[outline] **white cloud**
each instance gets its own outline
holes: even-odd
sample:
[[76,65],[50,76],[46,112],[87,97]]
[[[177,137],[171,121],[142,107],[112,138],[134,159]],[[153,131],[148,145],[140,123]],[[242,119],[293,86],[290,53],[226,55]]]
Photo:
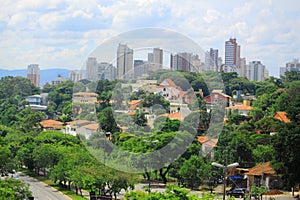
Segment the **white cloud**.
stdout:
[[76,65],[79,59],[84,57],[106,39],[113,35],[134,29],[146,27],[160,27],[177,31],[193,39],[206,50],[211,47],[216,48],[223,53],[224,43],[229,37],[236,37],[242,48],[242,55],[248,60],[256,58],[265,61],[266,66],[272,66],[271,74],[276,74],[276,67],[280,67],[290,57],[299,57],[300,33],[300,14],[298,10],[300,2],[290,1],[237,1],[233,0],[223,4],[218,1],[190,1],[168,0],[164,1],[158,0],[121,0],[117,1],[77,0],[63,0],[41,1],[23,0],[15,1],[3,0],[0,9],[0,65],[9,68],[20,68],[35,60],[42,63],[48,63],[48,66],[61,66],[61,62],[68,67]]
[[219,15],[220,17],[220,13],[218,11],[214,10],[207,10],[206,14],[204,18],[204,20],[208,23],[210,23],[215,20],[218,19]]

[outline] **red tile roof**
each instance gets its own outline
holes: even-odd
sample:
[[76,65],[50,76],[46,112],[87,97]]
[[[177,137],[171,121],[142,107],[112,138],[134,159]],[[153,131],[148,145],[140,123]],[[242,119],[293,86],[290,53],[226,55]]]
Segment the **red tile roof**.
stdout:
[[214,138],[210,138],[209,136],[198,136],[197,138],[198,142],[202,145],[203,144],[208,145],[206,146],[216,147],[218,142],[218,139]]
[[277,112],[274,116],[274,118],[284,122],[287,123],[291,122],[291,120],[285,115],[288,113],[284,112]]
[[95,131],[99,128],[99,125],[97,124],[91,124],[83,126],[83,128]]
[[237,105],[235,106],[230,106],[229,109],[238,110],[244,110],[248,111],[252,110],[252,106]]
[[165,116],[173,120],[177,119],[178,120],[183,120],[184,118],[185,117],[181,114],[177,112],[176,112],[169,114],[164,114],[160,116]]
[[265,174],[274,175],[276,173],[274,169],[271,166],[270,162],[265,162],[265,163],[258,165],[250,169],[249,168],[249,172],[244,173],[248,175],[261,176],[263,172]]
[[53,120],[43,120],[43,121],[39,123],[45,128],[49,128],[58,129],[62,128],[63,123],[59,121]]

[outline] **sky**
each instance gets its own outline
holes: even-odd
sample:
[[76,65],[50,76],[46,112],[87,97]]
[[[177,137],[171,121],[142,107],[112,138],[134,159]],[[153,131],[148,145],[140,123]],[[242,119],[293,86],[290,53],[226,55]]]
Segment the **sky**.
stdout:
[[171,30],[179,33],[193,40],[204,50],[209,50],[209,48],[219,49],[219,55],[224,59],[224,42],[230,38],[236,38],[241,47],[241,57],[245,57],[247,61],[260,60],[267,68],[272,76],[278,76],[280,67],[284,67],[286,63],[295,58],[300,58],[300,1],[296,0],[255,0],[251,1],[233,0],[224,1],[220,0],[201,1],[195,0],[122,0],[117,1],[111,0],[53,0],[49,1],[35,0],[2,0],[0,7],[0,69],[26,69],[29,64],[38,63],[41,69],[57,68],[74,69],[80,69],[87,57],[100,45],[111,38],[128,31],[144,28],[159,28]]

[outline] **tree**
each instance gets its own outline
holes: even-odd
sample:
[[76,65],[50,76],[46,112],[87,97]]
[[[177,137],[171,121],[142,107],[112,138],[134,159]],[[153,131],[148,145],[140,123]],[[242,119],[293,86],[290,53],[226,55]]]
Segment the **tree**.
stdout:
[[39,89],[32,84],[29,79],[18,76],[17,77],[7,76],[0,79],[0,99],[5,99],[18,95],[22,97],[28,96],[29,95],[37,94],[39,93]]
[[290,188],[296,184],[300,179],[299,163],[300,153],[299,148],[300,150],[300,125],[293,123],[288,124],[279,131],[279,133],[274,136],[273,135],[272,144],[274,148],[274,155],[275,159],[273,165],[277,173],[281,174],[284,181],[286,189]]
[[196,188],[203,183],[203,181],[209,177],[210,169],[210,165],[205,163],[203,159],[198,157],[197,155],[192,155],[188,160],[184,161],[180,169],[179,170],[179,174],[186,184],[193,189]]
[[191,113],[187,116],[184,118],[184,122],[190,123],[193,128],[197,129],[198,134],[205,132],[208,129],[210,120],[210,114],[205,110],[199,110],[201,111],[196,111]]
[[97,114],[98,118],[98,121],[101,128],[104,132],[109,132],[113,133],[121,131],[120,130],[120,129],[115,121],[112,109],[110,108],[112,107],[107,107]]
[[148,95],[143,99],[141,103],[142,105],[142,107],[149,107],[149,108],[155,105],[161,105],[168,113],[169,109],[169,105],[170,105],[169,101],[165,100],[163,97],[158,94],[150,94]]
[[31,196],[32,194],[30,190],[29,191],[29,186],[25,184],[22,181],[11,178],[7,178],[3,180],[0,180],[0,195],[1,199],[17,200],[21,200]]

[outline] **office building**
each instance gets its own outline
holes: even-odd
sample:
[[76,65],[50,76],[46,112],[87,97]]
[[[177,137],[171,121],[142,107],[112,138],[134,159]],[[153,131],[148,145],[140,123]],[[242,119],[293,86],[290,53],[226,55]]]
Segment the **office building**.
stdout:
[[38,64],[30,64],[29,66],[28,64],[27,71],[27,77],[30,81],[32,83],[37,87],[40,87],[40,69]]

